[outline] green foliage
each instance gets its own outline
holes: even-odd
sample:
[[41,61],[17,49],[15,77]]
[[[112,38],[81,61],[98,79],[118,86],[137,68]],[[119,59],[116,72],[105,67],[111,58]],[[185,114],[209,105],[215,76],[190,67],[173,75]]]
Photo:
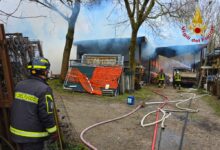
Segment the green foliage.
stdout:
[[[128,96],[132,95],[135,96],[135,99],[140,100],[146,101],[147,100],[151,98],[154,94],[152,91],[149,87],[143,87],[143,88],[134,92],[130,94],[131,93],[124,93],[123,95],[115,96],[117,97],[102,96],[92,95],[84,93],[84,94],[76,92],[74,92],[74,95],[87,96],[96,97],[96,99],[116,101],[122,101],[126,100]],[[73,94],[73,91],[69,90],[67,90],[63,89],[63,84],[59,81],[61,80],[55,79],[51,80],[48,80],[48,84],[52,87],[51,88],[60,94]]]
[[48,83],[52,89],[60,93],[60,94],[65,93],[72,93],[72,91],[63,89],[63,83],[60,83],[62,82],[58,79],[50,79],[52,80],[48,80]]

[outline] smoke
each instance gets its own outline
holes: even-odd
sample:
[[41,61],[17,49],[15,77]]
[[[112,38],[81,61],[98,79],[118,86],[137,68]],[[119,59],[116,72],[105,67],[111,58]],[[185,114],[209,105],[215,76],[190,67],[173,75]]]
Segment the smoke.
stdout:
[[[73,43],[79,47],[77,49],[79,53],[84,54],[88,53],[93,54],[120,54],[125,57],[125,60],[128,60],[129,56],[128,58],[129,53],[128,51],[130,42],[130,38],[120,38],[114,39],[116,38],[113,38],[109,39],[103,39],[97,40],[93,40],[75,41],[77,42]],[[138,44],[143,38],[144,37],[139,37],[141,38],[138,38]]]
[[143,60],[151,58],[155,56],[155,54],[156,46],[154,42],[148,40],[147,44],[145,44],[142,48],[143,52],[142,50],[142,58]]
[[[38,5],[33,4],[35,3],[24,2],[24,3],[20,9],[15,15],[19,16],[22,14],[23,16],[38,15],[40,11],[44,16],[48,16],[49,17],[34,19],[22,20],[14,19],[10,18],[7,24],[6,29],[7,33],[17,32],[21,32],[25,36],[27,36],[31,39],[38,39],[42,42],[43,46],[44,56],[51,61],[51,68],[54,73],[59,73],[61,65],[62,59],[62,55],[65,43],[65,39],[67,30],[67,22],[63,19],[56,13]],[[77,41],[83,40],[106,39],[111,39],[110,41],[106,40],[102,40],[102,42],[95,42],[98,46],[97,53],[100,53],[99,49],[105,49],[107,51],[114,48],[113,45],[117,48],[122,44],[128,45],[127,40],[123,41],[117,41],[121,39],[114,40],[114,38],[124,38],[122,37],[130,38],[131,32],[130,26],[122,24],[122,25],[116,27],[114,24],[116,20],[122,20],[126,16],[121,16],[121,13],[114,9],[115,5],[113,5],[112,1],[108,1],[106,0],[95,7],[88,9],[82,5],[78,18],[76,22],[74,40]],[[150,28],[143,26],[139,32],[138,36],[142,35],[146,36],[147,40],[147,45],[143,45],[142,50],[143,48],[142,57],[143,59],[155,56],[155,51],[158,47],[162,47],[178,45],[183,45],[196,44],[191,42],[182,36],[181,29],[178,27],[167,25],[163,22],[163,26],[160,26],[163,37],[162,37],[150,32],[147,35],[146,31],[152,30]],[[0,8],[4,8],[4,10],[13,10],[16,0],[8,0],[6,5],[0,5]],[[183,51],[187,50],[179,47],[176,54],[181,55]],[[75,48],[73,48],[73,52],[70,58],[73,59],[75,58]],[[124,55],[128,55],[127,50],[124,54]],[[122,49],[118,49],[117,53]]]

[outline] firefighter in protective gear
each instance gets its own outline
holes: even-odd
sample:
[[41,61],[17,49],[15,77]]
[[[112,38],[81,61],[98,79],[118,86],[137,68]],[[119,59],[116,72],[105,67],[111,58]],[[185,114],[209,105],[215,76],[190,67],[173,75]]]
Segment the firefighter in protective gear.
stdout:
[[178,70],[177,70],[174,76],[174,86],[175,90],[177,86],[180,90],[181,86],[181,76]]
[[48,60],[42,57],[34,58],[27,66],[29,71],[31,75],[29,78],[19,82],[15,88],[15,95],[11,110],[11,120],[10,127],[11,137],[14,142],[18,144],[21,150],[42,150],[44,146],[44,141],[57,134],[57,127],[55,121],[53,109],[53,104],[54,106],[53,99],[52,90],[46,82],[47,76],[49,72],[50,64]]
[[157,76],[158,80],[158,87],[161,87],[161,85],[164,89],[165,85],[165,72],[164,74],[163,70],[162,68],[158,74],[158,78]]

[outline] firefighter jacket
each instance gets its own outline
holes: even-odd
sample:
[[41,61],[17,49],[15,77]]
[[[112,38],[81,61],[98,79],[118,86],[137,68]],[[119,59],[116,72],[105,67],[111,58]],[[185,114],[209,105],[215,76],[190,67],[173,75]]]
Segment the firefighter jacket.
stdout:
[[158,74],[158,80],[160,81],[164,81],[165,79],[165,74],[161,72]]
[[15,95],[11,110],[11,118],[10,131],[12,136],[12,140],[17,143],[21,143],[38,142],[48,139],[49,134],[56,132],[57,128],[55,122],[53,110],[53,101],[52,90],[43,79],[33,76],[30,77],[30,78],[22,81],[17,84],[15,88]]
[[180,74],[176,73],[174,76],[174,81],[181,81],[181,78]]

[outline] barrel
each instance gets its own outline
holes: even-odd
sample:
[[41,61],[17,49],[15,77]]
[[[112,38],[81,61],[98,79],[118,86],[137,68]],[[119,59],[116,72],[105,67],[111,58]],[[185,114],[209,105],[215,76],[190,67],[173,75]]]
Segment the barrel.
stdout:
[[133,97],[135,96],[128,96],[127,100],[127,104],[130,105],[134,105],[135,98]]

